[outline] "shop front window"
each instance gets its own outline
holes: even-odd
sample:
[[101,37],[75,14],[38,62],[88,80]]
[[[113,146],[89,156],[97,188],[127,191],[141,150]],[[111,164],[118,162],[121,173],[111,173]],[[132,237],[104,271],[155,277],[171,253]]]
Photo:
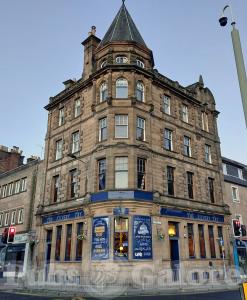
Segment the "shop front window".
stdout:
[[120,217],[114,219],[114,258],[117,259],[128,259],[128,220],[129,219]]
[[61,240],[62,230],[62,226],[60,225],[61,226],[57,226],[56,237],[55,255],[55,259],[56,261],[60,261],[61,245]]
[[82,259],[82,254],[83,240],[84,236],[83,231],[83,222],[79,222],[81,223],[77,223],[77,232],[76,249],[76,260],[79,261]]
[[209,238],[210,250],[211,254],[211,258],[216,258],[215,243],[214,239],[214,235],[213,226],[211,225],[208,226]]
[[198,225],[199,237],[200,254],[201,259],[202,258],[206,258],[206,250],[205,246],[204,233],[204,226],[202,225]]
[[72,224],[67,224],[66,227],[67,231],[66,229],[66,236],[65,253],[65,261],[70,261],[71,259],[71,249],[72,233]]
[[195,257],[194,240],[194,235],[193,224],[189,223],[187,224],[188,238],[188,242],[189,254],[189,258],[193,258]]

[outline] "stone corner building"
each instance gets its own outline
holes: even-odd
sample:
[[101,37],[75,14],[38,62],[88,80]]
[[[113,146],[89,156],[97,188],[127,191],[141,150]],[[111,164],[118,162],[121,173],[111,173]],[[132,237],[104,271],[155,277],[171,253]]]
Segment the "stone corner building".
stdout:
[[[154,60],[152,52],[147,46],[123,3],[113,22],[102,40],[95,36],[95,26],[83,42],[84,50],[84,65],[82,78],[76,81],[70,79],[64,82],[66,88],[50,100],[46,108],[49,113],[45,154],[46,176],[43,203],[37,212],[40,241],[38,251],[37,266],[40,270],[45,267],[46,278],[58,278],[53,276],[60,270],[72,270],[82,273],[89,268],[108,266],[112,264],[121,266],[123,275],[142,263],[159,266],[157,271],[167,268],[173,270],[173,279],[178,281],[181,268],[204,268],[191,274],[193,280],[200,280],[209,276],[209,266],[222,270],[222,257],[225,252],[226,264],[230,264],[230,255],[226,227],[229,221],[229,209],[223,203],[220,146],[216,121],[218,113],[215,108],[214,98],[210,90],[205,88],[201,75],[198,82],[185,87],[159,73],[154,67]],[[219,237],[225,240],[225,251],[218,243]]]

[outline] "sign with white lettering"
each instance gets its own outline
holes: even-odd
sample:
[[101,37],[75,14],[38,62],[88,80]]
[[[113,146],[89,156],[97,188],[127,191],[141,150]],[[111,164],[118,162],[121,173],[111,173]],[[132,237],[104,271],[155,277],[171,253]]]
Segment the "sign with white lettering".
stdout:
[[220,223],[224,223],[224,217],[223,215],[211,214],[207,214],[195,212],[184,211],[171,209],[165,208],[161,208],[160,213],[161,215],[178,217],[182,218],[191,219],[199,221],[213,222]]
[[147,216],[134,216],[133,219],[133,259],[152,259],[152,230],[151,217]]
[[108,259],[109,257],[109,218],[107,217],[94,217],[92,223],[93,221],[92,228],[92,260],[101,260]]
[[81,218],[84,216],[84,211],[82,210],[79,210],[75,211],[71,211],[66,213],[56,214],[44,216],[42,218],[42,223],[45,224],[49,224],[51,223],[65,221],[74,219]]
[[13,243],[17,244],[18,243],[24,243],[28,242],[28,234],[26,233],[24,234],[15,234]]

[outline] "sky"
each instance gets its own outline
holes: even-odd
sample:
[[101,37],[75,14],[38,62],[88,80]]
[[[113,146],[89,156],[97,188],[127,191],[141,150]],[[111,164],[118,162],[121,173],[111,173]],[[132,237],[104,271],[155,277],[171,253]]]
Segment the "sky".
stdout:
[[[47,125],[47,111],[43,108],[49,102],[49,97],[54,96],[64,88],[62,82],[70,78],[80,79],[82,73],[83,63],[83,49],[81,43],[87,36],[92,25],[96,26],[97,30],[96,34],[99,38],[103,37],[121,5],[122,0],[96,0],[92,1],[80,0],[44,0],[40,1],[28,0],[0,0],[0,144],[10,147],[19,146],[25,156],[36,155],[43,157],[44,143]],[[218,125],[222,155],[240,162],[247,164],[247,134],[230,34],[231,30],[230,21],[228,27],[219,27],[218,19],[224,6],[230,3],[225,0],[210,1],[188,0],[126,0],[125,4],[147,45],[153,51],[156,69],[161,73],[184,86],[197,82],[201,73],[205,84],[213,93],[216,101],[216,108],[220,113],[218,120]],[[240,33],[245,62],[247,62],[247,0],[236,0],[231,3]]]

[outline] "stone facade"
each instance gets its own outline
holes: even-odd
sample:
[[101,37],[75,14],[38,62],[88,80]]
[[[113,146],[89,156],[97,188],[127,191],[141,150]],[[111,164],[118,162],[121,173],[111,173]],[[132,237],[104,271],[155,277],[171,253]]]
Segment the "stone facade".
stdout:
[[[224,252],[227,264],[231,263],[227,233],[226,229],[229,224],[229,209],[223,202],[220,144],[217,129],[217,114],[214,98],[210,90],[205,87],[202,79],[186,88],[159,73],[154,67],[152,51],[144,44],[128,38],[128,32],[114,31],[120,34],[115,40],[107,40],[108,33],[102,42],[95,35],[95,28],[84,42],[84,70],[81,80],[75,81],[67,80],[65,90],[50,99],[49,104],[45,107],[49,113],[46,139],[45,158],[45,191],[42,204],[37,213],[37,225],[40,242],[37,249],[37,269],[45,268],[47,278],[54,275],[58,269],[76,270],[81,274],[90,268],[116,265],[116,251],[124,259],[117,265],[124,269],[125,274],[143,263],[163,269],[167,268],[177,269],[181,264],[186,268],[203,268],[199,275],[200,279],[210,266],[222,269],[222,250],[217,240],[220,236],[225,242]],[[137,242],[133,227],[136,216],[144,216],[150,218],[151,248],[152,255],[147,259],[137,259],[133,249]],[[107,259],[94,259],[94,238],[100,234],[93,226],[96,217],[108,224],[107,250],[98,245],[100,251],[107,251]],[[120,218],[127,219],[126,232],[120,237],[127,239],[117,250],[116,246],[118,233],[116,225]],[[125,15],[129,24],[133,23],[123,4],[119,12],[119,18],[115,19],[109,30],[118,26],[117,20]],[[119,79],[125,79],[128,84],[126,97],[119,97],[123,90],[116,85]],[[107,133],[102,141],[100,123],[103,117],[107,120]],[[168,166],[173,170],[172,182],[174,193],[168,190]],[[82,223],[83,247],[78,245],[78,223]],[[169,151],[165,143],[165,130],[169,130],[172,134]],[[129,116],[120,125],[120,130],[117,126],[117,115]],[[138,135],[137,118],[144,120],[141,135]],[[145,87],[140,99],[136,89],[138,83]],[[101,174],[99,162],[105,158],[106,170]],[[140,36],[136,28],[132,24],[132,32],[129,36]],[[116,165],[119,158],[127,158],[124,165]],[[102,95],[102,84],[107,85],[107,96]],[[176,226],[176,234],[169,234],[170,226]],[[189,233],[188,224],[192,224],[193,234]],[[79,133],[79,141],[74,141],[75,133]],[[137,164],[138,158],[142,159],[142,168]],[[165,105],[165,98],[169,101],[169,110]],[[82,254],[77,260],[78,246]],[[119,129],[123,134],[122,138],[117,137]],[[206,251],[201,250],[204,242]],[[71,198],[72,185],[75,187]],[[145,256],[141,249],[138,254]],[[198,228],[204,230],[199,235]],[[102,177],[105,181],[102,189]],[[80,110],[76,108],[79,102]],[[189,253],[189,247],[194,254]]]

